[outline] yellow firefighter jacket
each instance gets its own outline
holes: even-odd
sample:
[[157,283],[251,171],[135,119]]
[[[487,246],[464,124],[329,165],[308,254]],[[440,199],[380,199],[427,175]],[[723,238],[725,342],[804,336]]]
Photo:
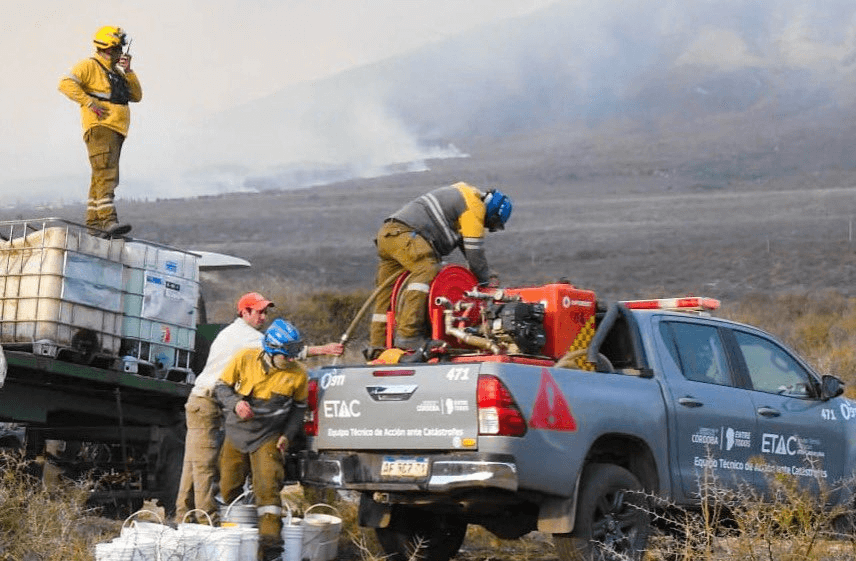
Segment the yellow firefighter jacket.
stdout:
[[[127,137],[130,123],[130,111],[128,105],[113,103],[106,100],[110,98],[111,89],[106,70],[93,58],[87,58],[77,63],[66,76],[60,79],[58,90],[80,105],[83,130],[85,132],[95,126],[105,126]],[[139,102],[142,98],[142,89],[135,72],[131,71],[125,74],[130,95],[129,102]],[[91,102],[95,102],[108,109],[108,115],[100,120],[88,106]],[[109,67],[109,63],[101,60],[102,64]],[[100,58],[97,54],[93,56]]]

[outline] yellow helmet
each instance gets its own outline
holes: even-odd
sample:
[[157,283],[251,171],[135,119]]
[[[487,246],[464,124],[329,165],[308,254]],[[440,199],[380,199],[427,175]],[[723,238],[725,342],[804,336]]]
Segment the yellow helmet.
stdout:
[[121,28],[113,26],[104,26],[97,31],[93,38],[93,43],[97,49],[106,49],[117,46],[124,46],[126,43],[126,34]]

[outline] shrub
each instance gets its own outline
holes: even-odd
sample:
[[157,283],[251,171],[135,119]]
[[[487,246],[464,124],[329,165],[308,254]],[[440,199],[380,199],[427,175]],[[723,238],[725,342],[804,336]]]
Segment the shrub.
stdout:
[[92,559],[95,544],[118,534],[119,523],[97,517],[97,513],[86,508],[87,491],[83,487],[71,485],[49,490],[35,474],[40,472],[34,462],[26,460],[20,453],[0,451],[0,533],[0,561],[88,561]]
[[[306,341],[310,344],[316,345],[339,340],[348,329],[370,293],[361,291],[345,292],[324,290],[317,292],[308,292],[301,294],[291,293],[289,298],[275,292],[270,296],[277,304],[274,317],[283,317],[297,326]],[[359,352],[366,343],[368,336],[368,317],[371,313],[371,306],[354,324],[353,332],[349,334],[346,361],[361,360]],[[328,362],[329,358],[318,358],[318,362]]]
[[762,497],[752,488],[744,486],[735,491],[722,486],[710,469],[699,475],[700,508],[691,510],[663,504],[661,500],[651,497],[652,502],[663,508],[657,512],[659,527],[666,529],[651,541],[648,558],[675,561],[744,561],[800,561],[842,559],[852,559],[856,551],[856,544],[851,533],[840,535],[836,529],[842,527],[840,520],[852,519],[853,513],[842,507],[831,508],[826,506],[830,491],[820,479],[816,482],[823,489],[819,498],[796,485],[794,479],[772,474],[768,478],[769,496]]

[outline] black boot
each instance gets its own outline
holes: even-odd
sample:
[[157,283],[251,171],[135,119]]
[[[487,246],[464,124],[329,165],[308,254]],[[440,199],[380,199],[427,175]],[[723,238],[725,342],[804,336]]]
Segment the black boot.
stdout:
[[127,234],[131,231],[132,227],[130,224],[113,223],[105,229],[107,236],[105,237],[110,238],[121,237]]
[[283,551],[283,546],[260,546],[258,556],[259,561],[279,561],[282,559]]

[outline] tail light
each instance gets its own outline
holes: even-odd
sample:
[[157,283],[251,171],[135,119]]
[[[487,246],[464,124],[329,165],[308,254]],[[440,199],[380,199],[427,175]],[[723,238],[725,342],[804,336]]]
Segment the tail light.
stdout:
[[318,435],[318,417],[317,413],[318,399],[318,381],[315,379],[310,379],[308,383],[308,391],[307,406],[304,418],[304,431],[306,435],[314,437]]
[[490,375],[481,375],[478,380],[477,395],[478,414],[480,435],[508,436],[522,436],[526,433],[527,425],[522,413],[507,388],[497,377]]

